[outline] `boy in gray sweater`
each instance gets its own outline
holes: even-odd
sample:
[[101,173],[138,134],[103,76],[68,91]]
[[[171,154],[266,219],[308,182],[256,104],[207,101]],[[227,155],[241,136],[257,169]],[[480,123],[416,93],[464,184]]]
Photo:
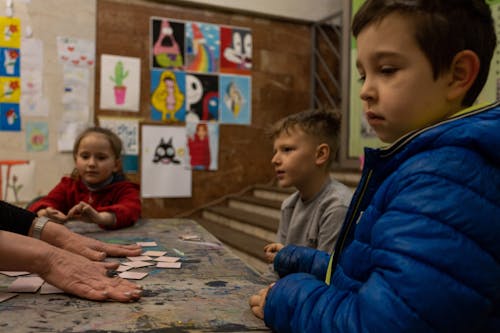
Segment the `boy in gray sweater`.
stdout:
[[311,110],[293,114],[280,120],[271,127],[270,136],[273,141],[274,154],[271,162],[274,166],[278,183],[282,187],[294,187],[298,190],[284,201],[281,208],[281,218],[277,235],[277,243],[270,243],[264,247],[265,256],[269,263],[272,263],[277,252],[286,245],[290,244],[306,246],[327,252],[332,250],[337,238],[352,196],[352,191],[344,185],[330,177],[330,169],[338,148],[338,141],[340,129],[340,114],[331,111],[317,110]]

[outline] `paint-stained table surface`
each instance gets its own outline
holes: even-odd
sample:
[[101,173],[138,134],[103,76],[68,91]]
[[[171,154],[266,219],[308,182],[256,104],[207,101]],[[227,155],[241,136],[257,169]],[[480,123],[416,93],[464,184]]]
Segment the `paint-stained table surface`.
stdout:
[[[66,294],[54,294],[44,295],[28,293],[19,295],[0,304],[0,332],[7,332],[264,332],[268,332],[262,321],[253,316],[248,305],[248,297],[268,284],[253,270],[218,242],[213,236],[194,221],[185,219],[150,219],[139,221],[134,227],[113,231],[103,231],[92,225],[76,222],[67,224],[73,230],[107,242],[120,243],[133,243],[143,241],[156,241],[157,247],[145,247],[144,250],[158,250],[167,251],[167,256],[179,256],[184,253],[181,269],[164,269],[152,267],[146,267],[132,270],[148,272],[148,277],[137,281],[144,288],[144,294],[140,301],[131,303],[105,302],[97,302],[85,300]],[[15,278],[0,275],[0,291],[5,291]],[[179,237],[186,234],[200,236],[200,241],[183,241]],[[111,259],[125,261],[125,257]]]

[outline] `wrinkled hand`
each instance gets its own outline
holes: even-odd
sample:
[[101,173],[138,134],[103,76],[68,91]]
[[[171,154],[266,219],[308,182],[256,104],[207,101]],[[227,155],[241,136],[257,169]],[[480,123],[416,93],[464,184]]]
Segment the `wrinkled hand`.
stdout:
[[254,315],[259,318],[263,320],[264,318],[264,309],[266,301],[267,294],[274,284],[274,283],[265,288],[261,289],[256,295],[252,295],[249,299],[249,304]]
[[142,250],[141,246],[134,244],[129,245],[111,244],[107,243],[75,233],[66,228],[65,226],[50,223],[45,226],[43,236],[43,240],[55,246],[77,254],[79,254],[91,260],[100,261],[104,260],[107,256],[116,257],[137,256],[141,254]]
[[264,254],[265,258],[268,263],[273,263],[276,255],[284,246],[283,244],[279,243],[269,243],[271,244],[267,244],[264,248]]
[[57,221],[55,222],[63,223],[67,222],[68,218],[65,214],[60,211],[56,209],[51,207],[47,207],[47,208],[39,210],[37,213],[38,216],[45,216],[52,220]]
[[82,256],[59,249],[55,248],[48,257],[47,268],[39,274],[44,280],[62,290],[86,299],[101,301],[109,299],[124,302],[134,301],[140,298],[141,294],[141,288],[135,284],[118,277],[111,278],[106,276],[107,269],[113,269],[117,267],[119,263],[104,263],[91,261]]

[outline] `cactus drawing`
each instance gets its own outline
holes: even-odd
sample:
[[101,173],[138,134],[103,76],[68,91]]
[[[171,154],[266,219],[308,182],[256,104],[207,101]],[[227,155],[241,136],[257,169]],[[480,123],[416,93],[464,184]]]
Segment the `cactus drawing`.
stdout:
[[115,77],[111,76],[110,75],[111,82],[112,80],[115,84],[115,86],[123,86],[123,80],[128,76],[129,72],[127,69],[125,72],[124,68],[123,63],[122,61],[118,61],[115,65]]
[[124,69],[124,66],[122,61],[118,61],[115,65],[115,76],[110,76],[111,82],[112,80],[115,84],[114,89],[115,99],[115,103],[119,105],[125,104],[126,87],[123,83],[124,79],[128,76],[129,72],[129,71]]

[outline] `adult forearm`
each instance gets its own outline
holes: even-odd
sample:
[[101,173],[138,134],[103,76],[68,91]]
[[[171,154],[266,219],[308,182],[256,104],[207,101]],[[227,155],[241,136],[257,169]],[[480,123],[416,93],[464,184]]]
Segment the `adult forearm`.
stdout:
[[0,231],[0,269],[3,270],[26,271],[37,273],[42,272],[50,256],[54,251],[54,247],[42,241],[29,237],[5,231]]

